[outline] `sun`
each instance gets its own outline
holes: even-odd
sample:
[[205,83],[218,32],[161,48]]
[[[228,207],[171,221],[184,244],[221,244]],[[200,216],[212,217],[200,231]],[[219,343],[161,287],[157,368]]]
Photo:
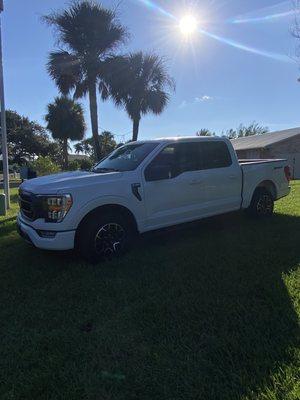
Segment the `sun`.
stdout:
[[192,35],[196,30],[198,24],[196,18],[191,15],[186,15],[180,20],[179,25],[180,30],[183,35],[188,36]]

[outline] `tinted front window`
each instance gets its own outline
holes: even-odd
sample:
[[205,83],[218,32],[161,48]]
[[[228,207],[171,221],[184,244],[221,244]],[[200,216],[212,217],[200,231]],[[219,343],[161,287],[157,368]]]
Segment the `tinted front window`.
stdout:
[[200,156],[198,143],[194,142],[189,143],[176,143],[168,146],[163,149],[155,158],[146,169],[145,174],[146,180],[150,180],[150,173],[151,168],[168,168],[170,178],[174,178],[184,172],[193,171],[201,169],[201,160]]
[[94,172],[117,171],[123,172],[126,171],[130,171],[136,169],[139,165],[154,149],[159,143],[136,143],[134,144],[130,144],[123,146],[116,150],[107,157],[99,162],[93,169]]

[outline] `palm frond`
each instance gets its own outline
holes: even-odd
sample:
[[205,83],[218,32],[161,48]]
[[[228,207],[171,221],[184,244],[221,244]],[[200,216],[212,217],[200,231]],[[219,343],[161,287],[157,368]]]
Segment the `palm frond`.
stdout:
[[109,97],[109,88],[107,84],[103,81],[100,81],[99,86],[98,84],[98,89],[100,94],[103,101],[107,100]]
[[78,82],[77,81],[76,86],[73,97],[75,98],[73,99],[78,99],[86,96],[88,92],[89,88],[88,87],[88,80],[86,79],[82,80],[84,81]]
[[[122,105],[126,96],[128,95],[132,81],[132,76],[130,72],[127,58],[123,56],[116,56],[110,57],[102,64],[102,75],[103,81],[107,90],[107,93],[113,100],[117,107],[118,106]],[[103,89],[99,87],[100,92]]]
[[126,30],[118,21],[114,12],[103,7],[99,4],[95,2],[85,0],[73,2],[69,8],[61,12],[51,14],[43,18],[45,22],[55,27],[58,33],[60,42],[65,45],[74,52],[82,55],[86,53],[91,53],[95,55],[101,55],[106,54],[113,50],[116,46],[125,41],[128,35]]
[[64,139],[79,140],[83,139],[86,128],[84,118],[84,113],[81,104],[74,101],[66,96],[56,97],[53,103],[48,104],[47,109],[47,114],[45,117],[47,124],[47,128],[51,133],[53,138],[61,140]]
[[80,82],[82,75],[80,61],[77,57],[71,54],[66,51],[58,51],[56,52],[51,52],[49,55],[49,59],[47,65],[47,69],[49,74],[55,82],[61,93],[65,95],[69,93]]
[[160,114],[165,108],[169,100],[169,95],[167,89],[174,89],[174,82],[167,72],[165,61],[160,57],[154,54],[144,54],[141,52],[137,52],[124,57],[115,58],[110,60],[109,71],[110,69],[109,86],[111,95],[116,105],[123,105],[131,119],[138,118],[143,114],[150,112],[156,114]]
[[169,99],[169,95],[165,92],[161,90],[156,90],[154,91],[152,90],[146,93],[145,93],[141,106],[141,112],[142,114],[146,114],[150,111],[155,114],[157,115],[161,114],[166,107],[168,103]]

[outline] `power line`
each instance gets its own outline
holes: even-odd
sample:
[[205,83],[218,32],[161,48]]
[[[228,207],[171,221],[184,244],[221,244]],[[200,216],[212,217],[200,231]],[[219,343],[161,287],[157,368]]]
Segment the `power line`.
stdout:
[[127,136],[132,134],[132,131],[131,130],[123,134],[117,134],[108,129],[103,128],[105,127],[99,126],[99,128],[103,131],[111,132],[112,133],[114,137],[121,138],[122,138],[121,142],[125,142]]

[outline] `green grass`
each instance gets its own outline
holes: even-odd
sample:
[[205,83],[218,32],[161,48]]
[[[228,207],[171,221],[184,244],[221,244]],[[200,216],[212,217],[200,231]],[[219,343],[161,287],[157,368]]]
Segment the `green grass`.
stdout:
[[189,225],[181,229],[148,235],[140,239],[135,249],[124,258],[94,267],[81,262],[74,254],[49,253],[30,248],[17,236],[14,222],[10,221],[0,225],[0,399],[123,400],[254,400],[300,400],[300,352],[299,327],[300,303],[300,182],[293,184],[292,195],[278,202],[275,217],[267,221],[253,221],[240,214],[224,216]]
[[[11,206],[5,216],[0,216],[0,224],[13,219],[16,215],[18,211],[18,190],[17,188],[13,188],[12,190],[11,188]],[[0,193],[3,193],[3,190],[0,189]]]

